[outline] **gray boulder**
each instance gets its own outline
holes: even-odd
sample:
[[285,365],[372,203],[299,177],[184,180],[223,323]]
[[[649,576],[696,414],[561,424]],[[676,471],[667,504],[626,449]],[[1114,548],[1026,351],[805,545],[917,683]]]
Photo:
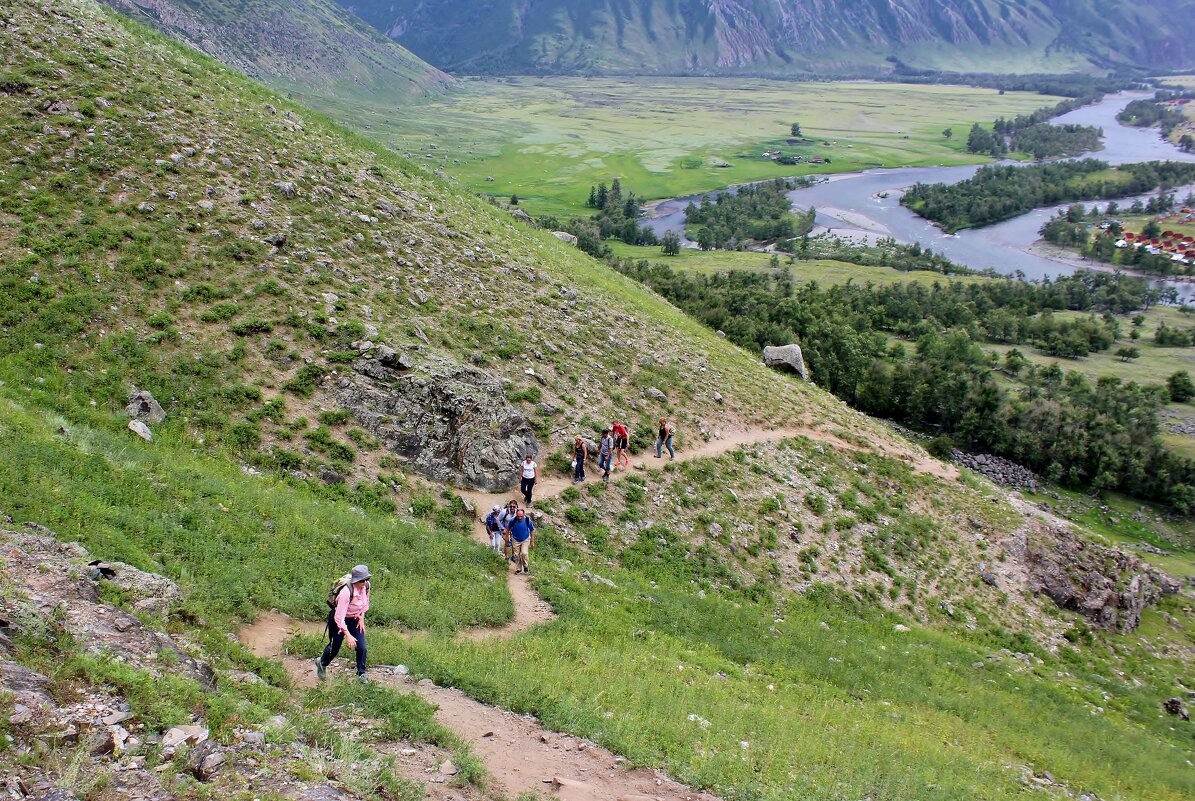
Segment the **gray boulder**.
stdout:
[[148,442],[153,442],[153,436],[152,432],[146,424],[139,420],[131,420],[128,425],[128,429],[136,435]]
[[764,362],[767,366],[793,372],[806,382],[810,380],[808,369],[804,360],[801,347],[796,343],[783,346],[768,346],[763,349],[762,357]]
[[554,231],[552,235],[563,242],[570,245],[575,246],[578,244],[578,238],[574,235],[570,233],[561,231]]
[[149,391],[134,389],[125,408],[125,413],[131,418],[153,424],[161,423],[167,416],[163,408]]
[[410,468],[436,481],[492,491],[506,491],[517,483],[516,465],[526,453],[537,454],[540,448],[527,417],[507,401],[501,382],[481,370],[447,361],[436,361],[412,372],[380,359],[359,359],[354,366],[354,376],[332,392],[340,407],[349,410],[362,427],[381,440],[386,449],[406,461]]

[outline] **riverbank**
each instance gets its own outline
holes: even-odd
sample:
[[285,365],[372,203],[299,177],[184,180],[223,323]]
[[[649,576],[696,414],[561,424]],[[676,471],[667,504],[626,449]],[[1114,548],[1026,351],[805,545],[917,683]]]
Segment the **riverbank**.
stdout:
[[1151,280],[1163,280],[1170,282],[1195,285],[1195,276],[1185,276],[1179,275],[1161,276],[1128,269],[1120,265],[1093,260],[1073,251],[1051,243],[1043,239],[1039,239],[1027,248],[1028,252],[1081,270],[1098,270],[1104,272],[1118,272],[1131,276]]
[[[884,235],[906,244],[917,244],[958,264],[980,271],[990,269],[1008,276],[1020,275],[1032,280],[1072,273],[1077,269],[1093,269],[1093,264],[1074,265],[1029,250],[1039,239],[1038,231],[1058,207],[1036,209],[1017,218],[986,227],[967,229],[951,235],[899,204],[904,189],[917,183],[955,183],[972,177],[981,165],[958,166],[876,169],[834,174],[815,186],[788,193],[794,211],[817,207],[816,230],[829,232],[841,237],[872,241]],[[1146,92],[1124,92],[1056,118],[1052,123],[1092,125],[1104,129],[1104,141],[1097,157],[1111,164],[1156,160],[1195,161],[1195,154],[1183,153],[1149,129],[1130,128],[1119,123],[1115,117],[1132,100],[1152,96]],[[685,197],[656,203],[657,216],[646,221],[660,237],[669,229],[683,234]],[[1195,288],[1190,282],[1155,279],[1159,288],[1172,287],[1182,299],[1195,299]]]

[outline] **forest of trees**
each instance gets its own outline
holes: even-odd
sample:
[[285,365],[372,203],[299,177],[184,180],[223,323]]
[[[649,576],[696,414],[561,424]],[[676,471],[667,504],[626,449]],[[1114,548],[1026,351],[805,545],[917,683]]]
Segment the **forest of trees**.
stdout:
[[782,178],[757,184],[747,185],[717,195],[715,201],[706,195],[699,206],[690,202],[684,214],[689,237],[704,250],[722,249],[733,250],[743,249],[749,242],[767,242],[801,236],[812,230],[814,211],[798,217],[792,214],[787,193],[795,186]]
[[[1185,92],[1158,91],[1152,99],[1133,100],[1118,115],[1117,119],[1124,124],[1139,127],[1158,127],[1164,137],[1169,138],[1175,130],[1187,120],[1182,109],[1172,109],[1167,106],[1168,102],[1183,98],[1195,99],[1195,93]],[[1179,147],[1188,152],[1195,150],[1195,138],[1186,133],[1180,140]]]
[[595,187],[591,187],[587,205],[598,210],[594,218],[601,239],[618,239],[628,244],[637,245],[658,245],[658,239],[652,229],[646,226],[641,226],[638,221],[642,212],[642,202],[634,193],[629,191],[624,195],[620,179],[614,178],[609,189],[604,182]]
[[610,255],[611,250],[604,240],[615,239],[634,245],[659,245],[659,240],[651,228],[638,222],[642,209],[641,200],[632,192],[624,192],[619,179],[615,178],[609,188],[604,182],[591,188],[586,205],[597,210],[591,218],[578,217],[564,218],[548,215],[538,216],[535,221],[540,228],[551,231],[563,231],[572,234],[578,238],[577,248],[597,258],[604,258]]
[[[1038,159],[1074,156],[1097,149],[1101,146],[1102,130],[1091,126],[1048,124],[1050,119],[1092,103],[1099,102],[1107,91],[1114,91],[1112,83],[1079,81],[1074,83],[1033,82],[1029,85],[1042,92],[1069,95],[1068,99],[1025,115],[1019,115],[1013,119],[997,118],[990,130],[978,124],[974,124],[968,135],[967,148],[968,152],[988,154],[994,158],[1002,158],[1011,153],[1027,153]],[[1068,90],[1055,92],[1044,92],[1047,88]]]
[[1018,125],[1020,118],[1011,121],[999,118],[991,131],[977,124],[973,125],[967,138],[967,151],[975,153],[984,153],[996,158],[1006,157],[1010,153],[1026,153],[1038,160],[1079,155],[1099,148],[1103,134],[1102,130],[1091,126],[1071,125],[1053,125],[1045,122],[1028,125]]
[[[1007,280],[966,286],[960,284],[872,286],[797,284],[788,271],[702,275],[676,272],[664,265],[628,261],[616,262],[615,268],[643,282],[709,326],[724,331],[729,339],[754,352],[763,346],[799,342],[816,381],[860,410],[952,437],[963,448],[1002,455],[1070,486],[1117,490],[1170,504],[1183,514],[1195,511],[1195,463],[1166,451],[1160,439],[1158,416],[1171,391],[1105,377],[1094,384],[1077,372],[1032,365],[1014,348],[1002,362],[980,346],[986,341],[1053,347],[1054,341],[1073,342],[1075,352],[1111,345],[1118,323],[1108,315],[1146,307],[1157,298],[1144,280],[1087,272],[1035,285]],[[1093,314],[1066,324],[1049,312],[1064,308]],[[1015,377],[1022,389],[1015,392],[999,374]],[[890,345],[893,336],[909,340]]]
[[1168,189],[1195,181],[1195,164],[1178,162],[1150,162],[1122,165],[1114,168],[1094,158],[1021,167],[992,165],[981,168],[971,179],[953,184],[917,184],[906,193],[900,202],[920,215],[937,223],[950,233],[968,227],[988,225],[1018,216],[1040,207],[1075,201],[1111,199]]

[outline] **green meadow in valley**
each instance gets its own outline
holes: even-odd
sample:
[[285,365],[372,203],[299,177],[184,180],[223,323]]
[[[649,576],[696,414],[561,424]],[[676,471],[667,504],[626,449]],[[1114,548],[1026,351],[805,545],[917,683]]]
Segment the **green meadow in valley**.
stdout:
[[[330,103],[318,97],[302,98],[366,134],[458,179],[466,188],[504,199],[516,195],[532,214],[582,212],[589,186],[620,176],[624,187],[649,200],[677,196],[770,177],[844,172],[869,168],[983,163],[988,159],[965,152],[966,131],[976,122],[987,124],[1000,115],[1013,116],[1056,103],[1059,98],[1029,93],[954,86],[877,83],[811,83],[715,78],[505,78],[470,80],[439,98],[403,108],[382,107],[362,98]],[[761,155],[776,150],[831,159],[831,164],[785,166]],[[800,123],[805,143],[787,146],[792,123]]]

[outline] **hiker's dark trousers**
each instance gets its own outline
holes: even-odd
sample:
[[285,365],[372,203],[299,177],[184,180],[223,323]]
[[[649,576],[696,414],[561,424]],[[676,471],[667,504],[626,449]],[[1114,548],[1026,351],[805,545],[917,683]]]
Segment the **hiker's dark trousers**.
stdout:
[[520,486],[520,490],[524,497],[525,503],[529,504],[532,503],[532,494],[533,488],[536,482],[536,478],[527,478],[525,477],[521,479]]
[[[359,618],[346,617],[345,621],[348,632],[358,642],[355,651],[357,676],[365,675],[366,670],[366,643],[364,631],[360,628],[360,622]],[[344,633],[340,632],[336,625],[334,618],[335,610],[329,612],[328,626],[331,633],[331,638],[321,657],[321,664],[327,667],[338,654],[344,641]]]

